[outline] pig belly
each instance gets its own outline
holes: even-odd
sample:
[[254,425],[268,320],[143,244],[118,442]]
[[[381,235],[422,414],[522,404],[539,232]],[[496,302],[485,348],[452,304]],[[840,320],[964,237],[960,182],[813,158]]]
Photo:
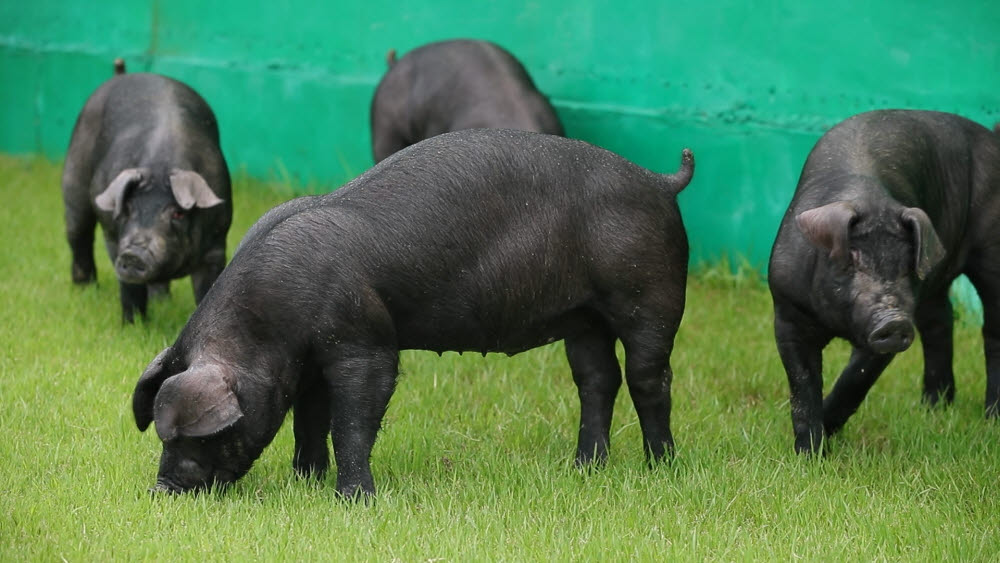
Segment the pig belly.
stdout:
[[396,332],[400,349],[413,349],[440,352],[448,351],[465,352],[498,352],[511,355],[563,339],[586,330],[600,321],[595,312],[584,308],[579,308],[552,315],[527,315],[522,318],[504,318],[479,314],[474,310],[463,310],[444,315],[431,313],[397,319]]

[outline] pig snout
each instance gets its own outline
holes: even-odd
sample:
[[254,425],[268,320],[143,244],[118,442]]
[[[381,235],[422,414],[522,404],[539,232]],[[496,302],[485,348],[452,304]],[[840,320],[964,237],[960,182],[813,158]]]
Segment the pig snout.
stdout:
[[115,266],[119,279],[128,283],[141,283],[145,281],[152,269],[151,260],[152,256],[148,250],[138,247],[132,247],[119,254],[115,262]]
[[181,462],[177,468],[165,474],[161,473],[158,477],[155,485],[149,491],[153,493],[162,493],[179,494],[207,490],[213,483],[212,473],[191,462]]
[[157,236],[137,236],[124,241],[115,260],[115,268],[118,278],[125,283],[146,283],[158,275],[159,266],[163,260],[165,243]]
[[912,344],[914,337],[914,331],[913,324],[910,319],[900,314],[894,314],[883,317],[876,322],[868,337],[868,344],[871,349],[880,354],[892,354],[904,351]]
[[167,482],[162,481],[158,481],[155,485],[148,490],[152,494],[179,494],[185,492],[185,489],[173,485]]
[[856,344],[866,346],[877,354],[895,354],[906,350],[913,343],[915,331],[913,324],[914,298],[908,279],[887,280],[861,272],[856,275],[853,281],[853,312],[855,323],[853,331]]
[[200,492],[207,491],[214,483],[210,481],[200,482],[189,484],[182,484],[161,477],[149,491],[152,494],[167,494],[176,495],[188,493],[196,494]]
[[151,493],[168,493],[173,494],[196,493],[215,488],[221,490],[226,488],[243,474],[211,463],[202,463],[190,457],[183,457],[172,451],[165,451],[161,459],[161,466],[156,483],[150,490]]

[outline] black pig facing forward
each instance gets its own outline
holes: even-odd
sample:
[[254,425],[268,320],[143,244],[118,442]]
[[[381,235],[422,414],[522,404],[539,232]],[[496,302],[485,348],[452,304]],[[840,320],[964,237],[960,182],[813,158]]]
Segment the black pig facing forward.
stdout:
[[[209,106],[194,90],[176,80],[153,74],[118,74],[99,87],[89,98],[76,121],[66,159],[62,180],[67,237],[72,252],[72,281],[85,284],[96,280],[93,244],[96,223],[100,222],[108,252],[119,280],[123,320],[131,323],[136,311],[145,315],[149,288],[168,289],[170,280],[190,274],[196,301],[200,300],[225,266],[225,238],[231,221],[230,176],[220,148],[217,122]],[[116,63],[116,75],[125,68]]]
[[153,422],[163,445],[157,489],[181,491],[232,482],[244,474],[277,432],[289,408],[294,409],[294,468],[301,474],[322,474],[328,466],[327,436],[332,435],[339,494],[349,497],[375,494],[368,460],[396,380],[399,349],[516,353],[564,338],[571,370],[580,393],[581,419],[576,460],[581,464],[603,461],[607,457],[612,409],[622,378],[615,352],[616,338],[624,342],[626,380],[638,414],[647,457],[656,461],[673,451],[670,423],[671,347],[684,310],[688,244],[675,196],[693,177],[693,156],[685,149],[677,174],[657,175],[607,151],[579,141],[522,131],[482,129],[444,134],[405,149],[332,194],[294,199],[271,210],[247,233],[230,263],[174,342],[151,362],[137,383],[133,399],[134,416],[141,431]]
[[[948,294],[951,282],[961,273],[966,273],[983,299],[985,324],[983,330],[987,371],[986,414],[995,417],[1000,399],[1000,141],[988,129],[956,115],[925,111],[887,110],[859,114],[835,126],[819,140],[806,161],[793,199],[781,224],[770,260],[769,281],[774,303],[776,343],[789,381],[796,451],[819,451],[822,440],[838,431],[851,416],[895,354],[907,349],[914,339],[914,325],[921,335],[925,365],[922,396],[930,404],[954,398],[952,312]],[[822,350],[833,337],[847,338],[854,347],[849,361],[825,401],[822,396]]]
[[402,148],[441,133],[473,128],[511,128],[563,136],[563,127],[547,98],[537,90],[529,74],[515,57],[496,44],[477,40],[450,40],[427,44],[411,51],[398,61],[394,61],[394,53],[390,53],[389,61],[390,67],[378,86],[372,101],[370,118],[373,156],[376,163]]

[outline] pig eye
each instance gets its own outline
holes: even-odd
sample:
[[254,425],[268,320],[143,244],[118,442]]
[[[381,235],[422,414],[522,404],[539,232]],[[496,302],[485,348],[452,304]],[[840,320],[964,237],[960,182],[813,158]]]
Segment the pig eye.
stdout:
[[171,215],[172,220],[178,221],[182,220],[186,217],[186,213],[181,209],[174,209]]

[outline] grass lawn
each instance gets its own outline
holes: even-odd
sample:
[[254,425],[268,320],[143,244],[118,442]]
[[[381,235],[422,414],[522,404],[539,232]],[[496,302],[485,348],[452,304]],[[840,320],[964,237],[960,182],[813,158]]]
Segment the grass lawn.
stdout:
[[[983,420],[983,345],[977,328],[961,322],[956,329],[957,400],[950,408],[930,410],[920,405],[920,345],[898,357],[822,460],[794,455],[785,377],[773,343],[770,296],[755,275],[733,276],[722,267],[704,271],[690,279],[687,307],[674,354],[673,429],[679,451],[675,463],[650,469],[644,466],[638,422],[626,392],[620,393],[614,419],[611,459],[602,471],[582,472],[573,468],[578,412],[577,395],[560,343],[515,356],[403,352],[400,381],[371,461],[379,497],[371,507],[336,501],[333,471],[322,483],[298,480],[291,471],[292,433],[288,423],[247,476],[226,492],[189,496],[150,496],[161,448],[155,432],[138,433],[131,415],[132,386],[148,362],[176,336],[194,306],[188,280],[173,282],[171,297],[152,303],[149,322],[122,327],[115,279],[102,245],[97,249],[99,285],[81,288],[71,285],[68,247],[64,240],[58,164],[0,156],[0,230],[4,247],[0,256],[0,560],[350,560],[452,561],[475,560],[657,560],[996,561],[1000,553],[1000,425]],[[290,194],[287,189],[242,180],[235,183],[236,211],[229,251],[259,215]],[[848,348],[840,342],[826,351],[826,385],[846,362]]]

